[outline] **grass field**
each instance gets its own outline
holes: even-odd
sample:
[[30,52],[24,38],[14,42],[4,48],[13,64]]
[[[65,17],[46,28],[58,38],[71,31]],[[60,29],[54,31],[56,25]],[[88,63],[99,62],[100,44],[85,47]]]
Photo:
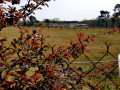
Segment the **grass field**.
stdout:
[[[48,35],[51,37],[47,39],[46,43],[47,43],[58,46],[65,45],[67,45],[66,41],[73,40],[73,41],[77,39],[77,33],[80,32],[85,33],[86,37],[87,36],[92,34],[97,35],[99,31],[105,32],[104,31],[106,30],[104,29],[79,29],[73,30],[72,28],[70,29],[51,28],[47,29],[49,28],[44,28],[42,29],[38,27],[37,28],[31,27],[32,28],[28,28],[30,32],[34,29],[41,30],[42,30],[42,34],[44,35]],[[96,38],[94,42],[90,42],[88,45],[88,49],[90,49],[90,54],[89,56],[90,58],[96,60],[94,59],[99,59],[105,52],[106,51],[106,47],[105,42],[109,44],[109,43],[113,43],[112,44],[110,47],[110,52],[117,57],[120,52],[120,33],[116,32],[116,33],[108,35],[100,35]],[[6,27],[8,28],[4,28],[0,33],[1,33],[1,37],[3,36],[7,36],[8,40],[8,43],[5,43],[9,45],[10,44],[9,42],[13,39],[19,36],[19,29],[16,27]],[[106,59],[113,59],[110,57]]]
[[[33,29],[40,30],[42,30],[42,34],[44,35],[48,35],[51,37],[47,39],[46,42],[47,43],[54,45],[56,45],[56,47],[63,45],[68,45],[68,43],[66,43],[66,41],[73,40],[73,41],[77,39],[77,33],[80,32],[85,33],[86,37],[87,36],[92,34],[97,35],[99,31],[103,32],[107,29],[79,29],[73,30],[72,28],[70,29],[51,28],[47,29],[49,28],[43,28],[43,29],[36,27],[38,28],[30,27],[32,28],[28,28],[30,32],[31,33]],[[106,35],[98,35],[98,37],[94,40],[96,41],[88,43],[88,47],[86,47],[90,50],[90,54],[87,54],[88,57],[92,60],[98,61],[105,53],[106,51],[106,47],[105,42],[109,44],[113,44],[110,47],[110,52],[116,57],[117,57],[119,53],[120,55],[120,33],[116,32],[114,34]],[[10,42],[13,39],[17,37],[19,37],[19,29],[16,27],[9,27],[5,28],[0,32],[1,36],[0,38],[4,37],[2,36],[7,36],[8,40],[8,42],[6,43],[9,47]],[[91,64],[73,65],[73,64],[70,66],[74,68],[79,67],[83,67],[85,72],[89,70],[93,67],[92,64]],[[101,60],[116,60],[113,57],[109,56],[108,56]],[[78,61],[88,61],[84,56],[80,56],[82,57],[78,58]],[[114,80],[117,84],[119,81],[119,79],[118,78],[114,78],[113,82]],[[30,75],[33,73],[31,72],[27,73]],[[96,81],[101,79],[95,79],[95,81]],[[94,80],[91,82],[94,83]],[[85,78],[85,80],[89,80],[87,79]],[[117,70],[116,70],[117,72],[119,71]],[[108,84],[110,83],[109,81]],[[102,64],[104,64],[103,62]],[[85,88],[84,90],[86,90]],[[99,67],[99,64],[98,65]],[[102,77],[103,79],[103,76]]]

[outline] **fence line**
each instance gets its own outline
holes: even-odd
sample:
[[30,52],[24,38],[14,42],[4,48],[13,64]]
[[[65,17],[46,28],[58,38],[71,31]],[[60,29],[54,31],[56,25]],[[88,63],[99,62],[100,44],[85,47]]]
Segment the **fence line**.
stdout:
[[[69,63],[65,63],[53,64],[39,64],[37,65],[45,66],[58,65],[63,65],[67,64],[65,65],[70,64],[86,64],[93,63],[97,63],[98,61],[92,61],[93,62],[77,62]],[[11,67],[14,69],[21,68],[25,68],[36,67],[36,65],[32,65],[32,66],[27,65],[25,66],[15,67]],[[100,62],[100,63],[109,62],[116,62],[120,61],[120,60],[111,60],[107,61],[99,61]],[[8,69],[5,67],[0,67],[0,69]],[[120,67],[120,66],[119,65],[119,67]],[[119,72],[120,72],[120,71],[119,70]]]

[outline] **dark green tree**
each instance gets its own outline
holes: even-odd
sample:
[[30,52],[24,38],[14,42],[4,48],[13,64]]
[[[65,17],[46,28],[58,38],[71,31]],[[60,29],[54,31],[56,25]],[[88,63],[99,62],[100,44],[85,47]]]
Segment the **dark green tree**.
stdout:
[[44,22],[45,23],[48,28],[51,21],[49,19],[45,19]]
[[101,14],[98,18],[102,20],[102,21],[106,23],[105,25],[107,29],[108,27],[108,22],[107,21],[110,16],[109,14],[110,12],[102,10],[101,9],[100,14]]
[[116,18],[117,20],[117,27],[120,27],[119,24],[118,20],[119,21],[118,17],[119,19],[120,13],[120,4],[116,4],[113,10],[114,10],[113,18],[114,16],[113,20],[114,18],[114,22]]
[[30,25],[33,26],[34,24],[35,23],[39,21],[35,18],[37,17],[31,16],[29,17],[30,23]]

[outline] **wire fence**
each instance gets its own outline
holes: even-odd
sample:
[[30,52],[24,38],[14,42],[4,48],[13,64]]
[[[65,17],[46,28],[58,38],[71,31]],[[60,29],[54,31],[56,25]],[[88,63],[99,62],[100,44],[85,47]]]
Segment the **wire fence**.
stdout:
[[[53,66],[58,69],[53,70],[53,72],[51,71],[48,72],[50,73],[45,73],[41,72],[42,76],[42,78],[47,79],[44,81],[47,82],[46,80],[48,80],[48,75],[50,80],[50,76],[54,75],[57,76],[53,78],[55,78],[54,81],[50,81],[56,86],[53,87],[57,87],[57,90],[60,90],[61,88],[62,87],[68,90],[102,90],[107,90],[105,89],[112,90],[116,90],[120,89],[119,74],[118,65],[118,61],[116,57],[111,53],[109,51],[109,46],[108,44],[106,52],[98,61],[94,61],[89,58],[86,54],[83,54],[86,59],[86,62],[74,62],[78,60],[76,58],[74,61],[62,63],[52,64],[44,64],[38,63],[35,65],[27,65],[15,67],[11,67],[12,70],[17,71],[17,69],[22,68],[27,69],[27,72],[32,72],[36,73],[36,69],[43,67],[41,68],[47,68],[47,66]],[[116,60],[108,60],[104,61],[103,59],[109,55],[111,56]],[[7,67],[0,67],[0,70],[7,69],[9,68]],[[48,88],[47,83],[43,90]],[[30,68],[34,68],[33,70]],[[40,89],[42,87],[41,85]]]
[[[93,61],[91,62],[79,62],[67,63],[68,64],[84,64],[97,63],[98,61]],[[42,66],[46,66],[57,65],[66,65],[66,63],[62,63],[54,64],[42,64],[38,63],[38,65]],[[15,67],[11,67],[14,69],[19,68],[24,68],[37,67],[36,65],[31,65],[33,66],[26,65],[26,66]],[[99,61],[100,64],[101,63],[114,62],[118,62],[118,60],[108,60],[106,61]],[[0,69],[6,69],[6,67],[0,67]]]
[[[86,46],[81,39],[85,35],[82,33],[78,33],[79,40],[79,44],[77,41],[76,43],[70,42],[70,46],[69,46],[65,49],[61,50],[61,48],[58,48],[58,52],[54,50],[54,46],[48,45],[50,46],[44,45],[43,46],[43,42],[44,38],[38,35],[39,36],[37,36],[33,34],[37,32],[34,29],[32,36],[31,35],[27,35],[26,39],[22,41],[22,37],[23,33],[21,33],[21,38],[18,39],[18,42],[15,38],[10,47],[6,48],[0,54],[0,60],[1,58],[0,65],[0,74],[1,72],[0,79],[0,87],[4,88],[7,90],[11,89],[18,90],[26,89],[27,90],[119,90],[120,88],[120,84],[119,80],[120,70],[118,67],[120,67],[119,62],[119,58],[115,56],[111,53],[109,49],[111,44],[106,44],[107,49],[103,55],[97,60],[95,61],[89,57],[91,55],[86,54],[85,51]],[[86,39],[83,41],[89,42],[89,37],[93,42],[94,35],[90,36]],[[47,48],[50,47],[52,53],[47,53],[46,49],[43,48]],[[11,59],[10,64],[7,60],[8,58],[8,61],[11,54]],[[40,47],[36,42],[36,41],[40,41]],[[84,57],[84,61],[81,59],[79,59],[81,56]],[[110,56],[111,60],[106,57]],[[36,39],[37,37],[41,38],[37,40]],[[17,59],[15,56],[18,55]],[[27,40],[31,39],[32,40],[28,41]],[[17,49],[17,46],[21,46],[19,47]],[[7,57],[5,58],[5,56],[9,56]],[[15,58],[13,59],[12,59],[14,56]]]

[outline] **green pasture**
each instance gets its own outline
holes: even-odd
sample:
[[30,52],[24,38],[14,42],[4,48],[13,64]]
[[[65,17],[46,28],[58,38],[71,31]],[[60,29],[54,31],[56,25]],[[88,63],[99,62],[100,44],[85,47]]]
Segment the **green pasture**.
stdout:
[[[103,32],[107,29],[78,29],[74,30],[73,28],[68,29],[64,28],[60,29],[61,28],[42,28],[42,29],[38,27],[29,27],[31,28],[27,28],[30,32],[34,29],[38,30],[42,30],[42,33],[40,33],[46,36],[47,35],[51,36],[49,37],[51,38],[47,38],[46,43],[48,43],[52,45],[56,45],[56,47],[63,45],[67,45],[69,44],[65,42],[68,41],[73,40],[73,41],[77,40],[77,33],[80,32],[85,33],[86,36],[93,34],[96,35],[100,32],[99,31]],[[90,54],[89,57],[92,59],[98,59],[106,52],[106,48],[105,41],[108,44],[113,44],[110,47],[110,52],[116,57],[117,57],[119,53],[120,55],[120,33],[116,32],[116,33],[108,35],[98,35],[97,39],[96,37],[94,41],[95,42],[92,42],[88,43],[88,47],[86,47],[90,50]],[[8,42],[6,44],[9,46],[10,43],[9,42],[13,39],[17,37],[19,37],[20,33],[19,35],[19,29],[16,27],[9,27],[2,29],[2,31],[0,33],[1,39],[4,35],[5,36],[8,38]],[[106,59],[114,59],[110,57],[108,58]]]
[[[56,45],[56,49],[59,46],[67,45],[69,44],[65,42],[68,41],[73,40],[73,41],[77,40],[77,33],[80,32],[85,33],[86,36],[93,34],[91,35],[96,35],[100,32],[98,31],[105,32],[106,29],[78,29],[74,30],[73,28],[66,29],[68,28],[48,28],[50,29],[46,28],[42,28],[42,29],[38,27],[34,28],[36,27],[31,27],[26,29],[30,30],[28,31],[31,33],[33,29],[40,30],[42,30],[41,34],[45,35],[45,36],[49,35],[50,37],[51,38],[47,38],[46,43],[53,45]],[[110,51],[117,59],[118,54],[120,54],[120,33],[116,32],[114,34],[106,35],[98,35],[97,39],[96,37],[93,43],[91,40],[91,42],[86,45],[88,45],[87,48],[88,49],[90,50],[90,54],[85,54],[90,58],[88,59],[93,60],[98,61],[106,52],[107,47],[106,47],[105,43],[109,44],[113,44],[110,47]],[[16,27],[9,27],[2,29],[2,31],[0,33],[0,38],[3,38],[1,37],[6,36],[8,39],[7,43],[4,44],[8,44],[6,45],[9,46],[11,41],[12,41],[12,39],[19,37],[20,34],[19,33],[20,30]],[[89,64],[79,64],[73,65],[73,64],[69,66],[73,67],[76,71],[76,67],[80,67],[84,68],[84,72],[86,72],[92,68],[93,68],[93,65],[91,64],[87,65]],[[82,61],[86,62],[89,61],[83,54],[82,56],[78,58],[75,62]],[[103,60],[115,60],[115,58],[114,58],[110,55],[109,55],[102,59]],[[119,79],[118,78],[114,78],[113,81],[115,81],[117,84],[119,81]],[[96,66],[103,65],[107,63],[105,63],[100,63]],[[117,73],[118,76],[118,69],[113,72],[113,73]],[[94,81],[96,81],[100,79],[100,78],[98,79],[93,79],[95,80],[90,83],[94,83]],[[32,72],[28,72],[29,75],[33,74]],[[87,78],[85,78],[85,80],[90,80]],[[108,83],[109,84],[110,84],[109,80]],[[33,71],[35,70],[33,69],[32,69]],[[103,78],[103,76],[100,77]]]

